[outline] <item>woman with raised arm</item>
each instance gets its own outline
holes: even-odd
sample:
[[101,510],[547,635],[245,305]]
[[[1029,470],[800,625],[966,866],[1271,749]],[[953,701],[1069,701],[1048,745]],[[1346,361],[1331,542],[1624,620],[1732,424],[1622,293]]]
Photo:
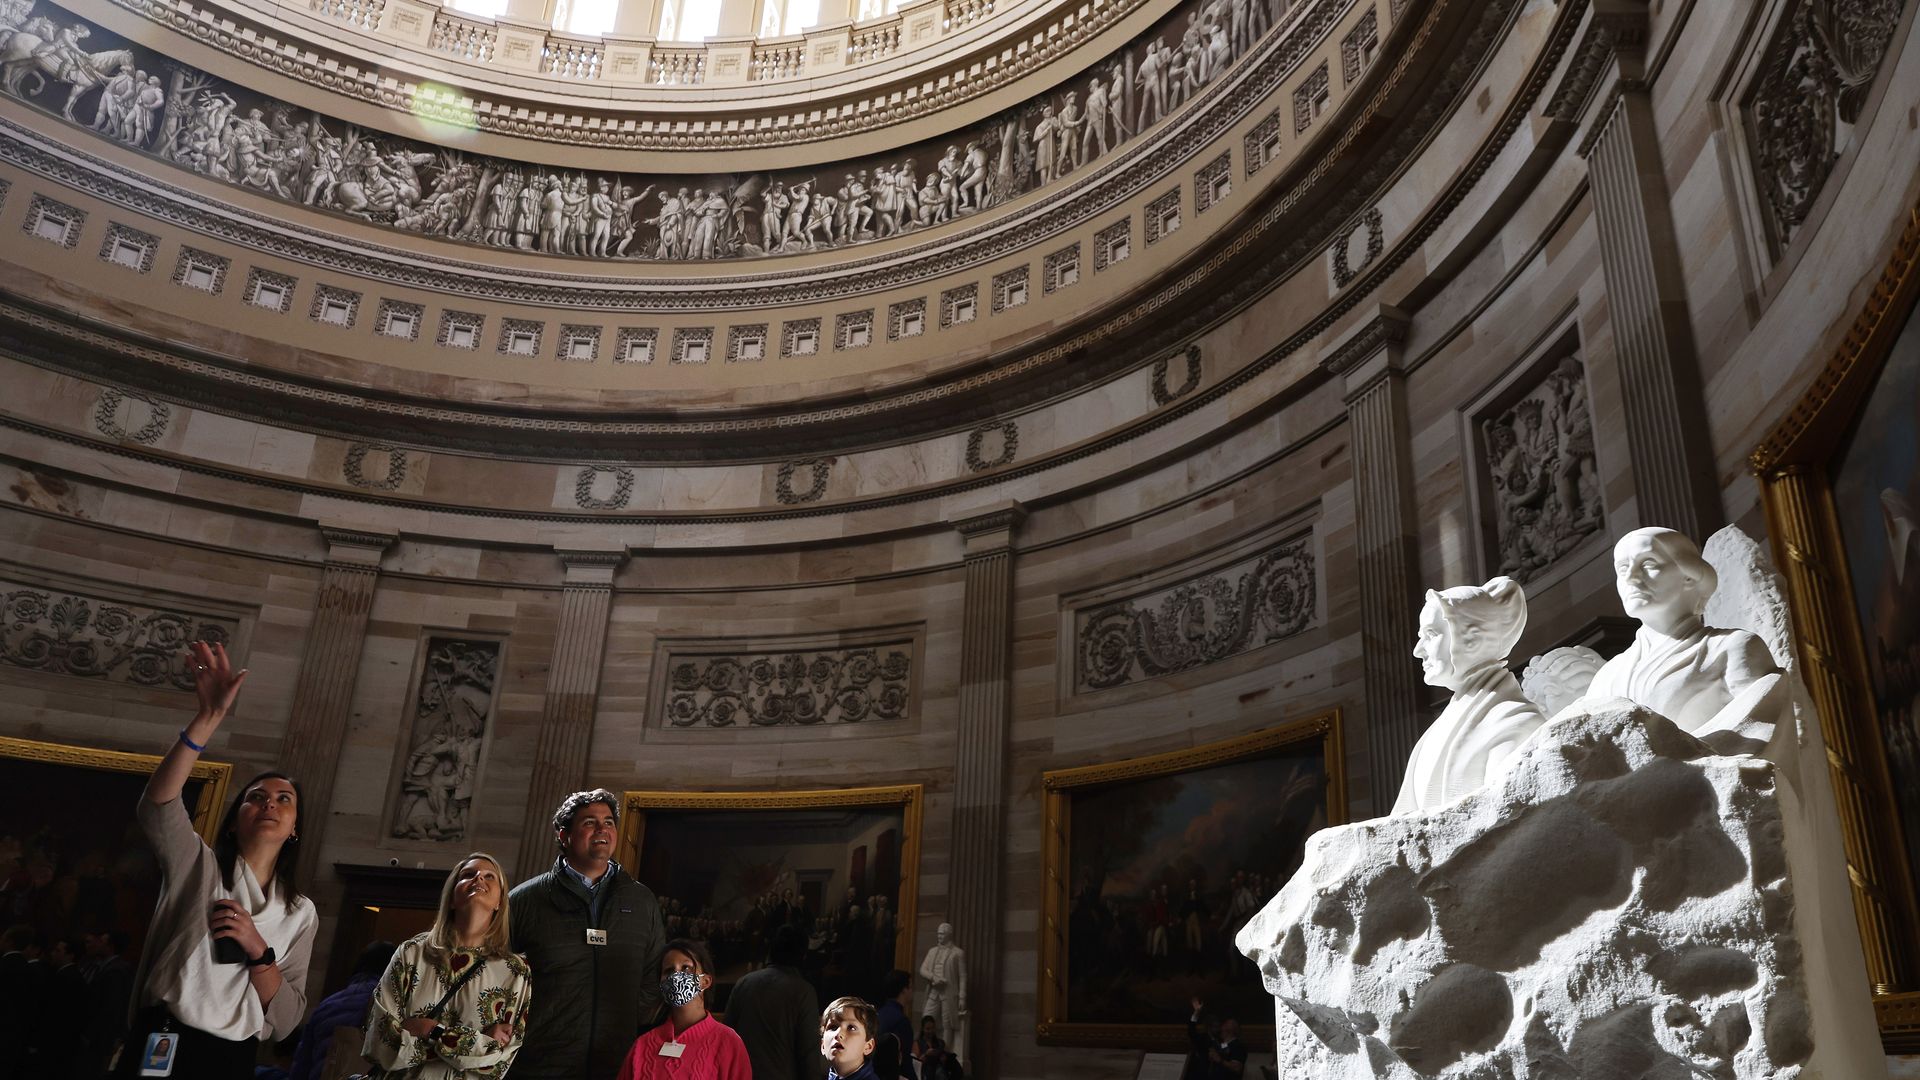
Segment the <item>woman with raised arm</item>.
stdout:
[[155,852],[161,872],[161,894],[149,927],[137,988],[138,1008],[119,1059],[118,1076],[167,1076],[211,1080],[252,1077],[258,1039],[283,1039],[299,1025],[307,1006],[303,988],[316,921],[315,907],[297,888],[299,789],[293,779],[275,771],[250,778],[224,813],[212,848],[196,834],[181,794],[197,760],[231,710],[246,673],[234,671],[222,645],[195,641],[188,648],[199,708],[149,780],[136,815]]
[[375,990],[362,1054],[386,1077],[416,1080],[489,1080],[506,1075],[523,1042],[531,993],[529,970],[524,960],[510,950],[508,879],[498,861],[486,853],[469,854],[446,878],[434,926],[400,945]]

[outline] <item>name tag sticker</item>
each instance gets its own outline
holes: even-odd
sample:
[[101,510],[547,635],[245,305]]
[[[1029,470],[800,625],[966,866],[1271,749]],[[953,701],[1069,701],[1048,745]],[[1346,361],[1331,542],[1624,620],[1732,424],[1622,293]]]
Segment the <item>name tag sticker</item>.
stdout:
[[676,1059],[680,1058],[684,1052],[686,1045],[671,1041],[660,1046],[659,1056]]
[[586,941],[591,946],[605,946],[608,942],[607,932],[603,929],[587,928],[586,933]]
[[156,1032],[148,1035],[138,1075],[142,1077],[167,1077],[172,1075],[178,1043],[178,1034],[169,1032]]

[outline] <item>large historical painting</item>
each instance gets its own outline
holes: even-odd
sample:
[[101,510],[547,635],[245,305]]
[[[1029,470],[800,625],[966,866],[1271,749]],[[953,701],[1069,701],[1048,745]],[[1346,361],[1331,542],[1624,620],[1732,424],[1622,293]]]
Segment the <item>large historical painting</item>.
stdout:
[[1053,1044],[1183,1046],[1193,998],[1202,998],[1212,1016],[1234,1016],[1257,1037],[1271,1032],[1272,1002],[1252,965],[1234,948],[1233,937],[1299,867],[1308,835],[1344,817],[1336,713],[1217,744],[1155,757],[1048,773],[1050,932],[1043,935],[1041,1038]]
[[[137,956],[160,891],[159,867],[135,819],[137,801],[160,758],[0,737],[0,895],[0,927],[27,925],[55,940],[100,931],[121,931],[131,943],[130,960]],[[203,761],[197,764],[182,796],[203,838],[211,836],[224,802],[231,766]]]
[[798,929],[806,944],[805,972],[824,1002],[847,993],[878,1001],[880,981],[894,967],[911,970],[918,853],[920,788],[911,786],[808,792],[750,793],[627,793],[622,826],[622,861],[660,897],[669,936],[705,941],[714,955],[720,1004],[740,976],[766,963],[774,934],[784,925]]
[[1920,867],[1920,508],[1920,399],[1920,318],[1908,319],[1833,471],[1833,495],[1852,580],[1878,729],[1886,754],[1911,867]]

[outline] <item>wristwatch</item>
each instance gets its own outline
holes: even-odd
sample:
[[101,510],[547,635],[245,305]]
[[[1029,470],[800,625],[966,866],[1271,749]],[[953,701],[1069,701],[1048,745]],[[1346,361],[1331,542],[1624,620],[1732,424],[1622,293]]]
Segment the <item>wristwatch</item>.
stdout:
[[246,966],[250,968],[267,966],[275,963],[277,959],[275,949],[269,945],[259,957],[246,960]]

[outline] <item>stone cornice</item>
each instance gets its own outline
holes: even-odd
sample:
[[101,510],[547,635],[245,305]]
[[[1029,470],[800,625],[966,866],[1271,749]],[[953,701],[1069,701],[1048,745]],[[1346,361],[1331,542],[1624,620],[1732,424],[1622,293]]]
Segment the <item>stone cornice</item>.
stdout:
[[1405,312],[1387,305],[1380,305],[1376,313],[1348,333],[1321,361],[1322,368],[1335,377],[1345,377],[1361,364],[1383,350],[1404,342],[1410,319]]

